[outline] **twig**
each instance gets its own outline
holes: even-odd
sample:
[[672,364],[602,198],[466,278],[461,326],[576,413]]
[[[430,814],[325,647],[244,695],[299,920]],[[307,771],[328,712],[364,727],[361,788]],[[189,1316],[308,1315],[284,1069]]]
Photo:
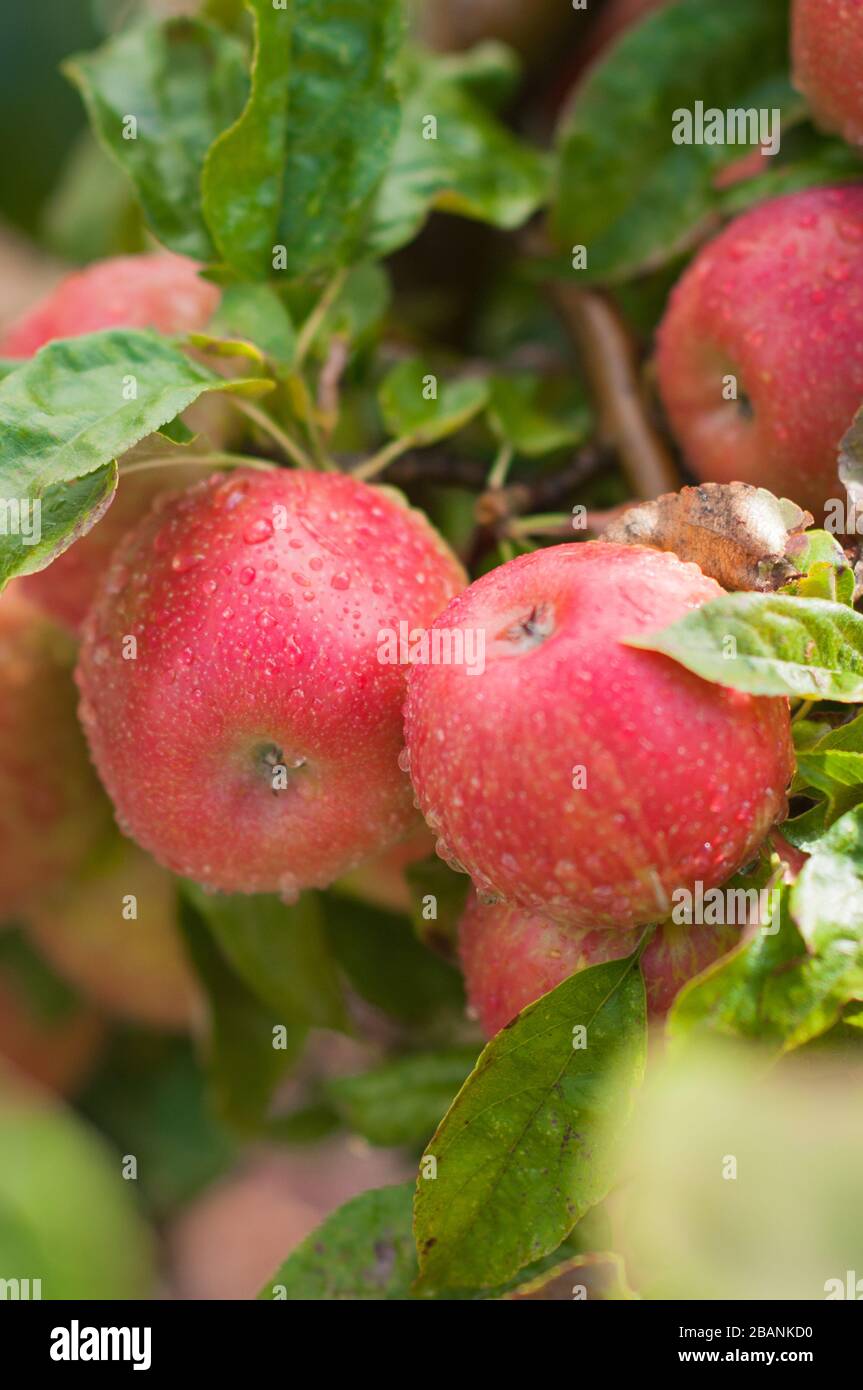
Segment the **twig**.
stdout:
[[349,359],[349,346],[346,338],[336,334],[330,344],[328,354],[319,375],[317,399],[319,413],[324,423],[325,436],[328,440],[339,417],[339,391],[342,375]]
[[490,488],[479,497],[476,504],[476,514],[479,524],[493,526],[525,513],[549,510],[570,499],[575,489],[589,477],[612,460],[611,451],[595,444],[588,444],[575,455],[571,462],[558,472],[528,483],[515,483],[500,489]]
[[678,488],[679,480],[672,456],[662,437],[650,418],[639,378],[639,365],[634,345],[618,313],[609,301],[599,293],[556,282],[551,288],[551,294],[566,327],[580,354],[593,398],[599,412],[600,434],[603,442],[617,450],[633,491],[640,499],[649,500]]
[[[487,463],[454,455],[445,448],[432,448],[408,451],[390,464],[387,470],[387,481],[403,486],[416,482],[428,482],[453,485],[471,490],[480,490],[485,486],[488,467]],[[362,460],[347,460],[349,467]]]

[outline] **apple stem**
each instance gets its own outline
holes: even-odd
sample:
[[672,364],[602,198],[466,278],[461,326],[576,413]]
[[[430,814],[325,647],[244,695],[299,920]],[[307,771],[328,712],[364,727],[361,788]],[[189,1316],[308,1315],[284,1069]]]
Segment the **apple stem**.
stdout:
[[532,536],[571,536],[573,531],[573,516],[568,513],[550,513],[510,519],[507,526],[507,531],[511,537]]
[[417,443],[415,435],[408,435],[391,441],[368,459],[352,470],[354,478],[367,481],[372,479],[387,468],[389,464],[413,447]]
[[305,321],[298,336],[292,366],[294,371],[298,371],[303,363],[326,316],[344,285],[348,272],[344,267],[334,275],[325,288],[317,302]]
[[633,490],[640,499],[649,500],[678,489],[679,479],[670,450],[650,417],[640,377],[640,365],[634,344],[618,312],[609,300],[595,292],[587,292],[574,286],[559,283],[551,286],[551,295],[565,326],[579,353],[600,418],[600,436],[617,450]]
[[232,401],[236,408],[254,423],[276,443],[288,459],[302,469],[310,470],[314,469],[314,463],[298,443],[293,440],[268,414],[259,407],[246,400],[234,397]]
[[507,475],[514,456],[514,448],[507,442],[503,442],[496,456],[488,477],[487,485],[489,489],[497,489],[502,488],[506,481]]
[[166,457],[158,455],[138,459],[132,464],[124,464],[120,470],[123,477],[131,474],[163,468],[174,468],[178,466],[237,467],[257,469],[263,471],[272,471],[278,466],[271,462],[249,455],[214,451],[210,453],[196,455],[176,454]]

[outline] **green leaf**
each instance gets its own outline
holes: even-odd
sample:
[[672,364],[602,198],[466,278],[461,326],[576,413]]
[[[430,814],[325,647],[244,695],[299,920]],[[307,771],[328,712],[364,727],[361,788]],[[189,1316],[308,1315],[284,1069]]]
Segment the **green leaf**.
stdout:
[[783,823],[780,830],[783,836],[791,845],[805,853],[810,853],[827,831],[827,808],[824,802],[815,805],[805,812]]
[[286,1024],[337,1029],[346,1029],[346,1013],[337,969],[330,952],[319,899],[315,893],[305,893],[291,906],[270,895],[210,895],[190,885],[185,890],[217,941],[224,956],[244,982]]
[[815,530],[791,536],[784,555],[800,572],[801,577],[783,586],[781,592],[802,597],[817,598],[853,606],[855,583],[853,570],[842,547],[833,535],[825,531]]
[[796,979],[806,956],[805,945],[787,909],[787,893],[781,892],[781,901],[773,903],[772,923],[764,923],[779,930],[766,932],[759,928],[753,938],[690,981],[677,996],[667,1019],[667,1031],[675,1046],[708,1035],[752,1040],[778,1053],[782,1051],[793,1027],[787,1008],[784,982],[793,971]]
[[173,423],[179,414],[207,391],[262,392],[272,385],[267,379],[229,381],[190,359],[168,340],[153,332],[115,329],[49,344],[0,382],[0,497],[41,507],[39,540],[29,545],[23,527],[0,537],[0,586],[17,574],[30,573],[44,568],[98,520],[113,496],[117,479],[115,460],[146,436]]
[[271,0],[246,0],[255,20],[256,41],[251,96],[239,120],[215,142],[206,160],[203,182],[204,214],[221,256],[241,277],[266,280],[274,270],[274,247],[284,247],[284,263],[277,266],[291,277],[331,269],[345,263],[354,251],[369,202],[383,173],[398,130],[399,102],[393,78],[394,64],[403,33],[399,0],[294,0],[288,9],[275,9]]
[[[260,1300],[303,1301],[409,1301],[416,1297],[413,1286],[418,1270],[412,1227],[413,1184],[406,1184],[364,1192],[334,1211],[289,1257],[258,1296]],[[519,1281],[538,1276],[567,1257],[577,1258],[588,1250],[602,1249],[609,1239],[609,1222],[601,1210],[596,1208],[583,1219],[555,1253],[520,1273]],[[486,1301],[502,1297],[513,1286],[509,1283],[492,1290],[447,1290],[444,1296],[455,1300]]]
[[366,1191],[333,1212],[316,1231],[300,1244],[259,1294],[260,1300],[301,1301],[377,1301],[409,1299],[412,1282],[416,1274],[416,1256],[411,1227],[411,1184]]
[[503,1295],[504,1301],[574,1301],[576,1288],[585,1291],[578,1296],[593,1301],[629,1301],[639,1298],[629,1286],[622,1257],[611,1251],[596,1251],[567,1258],[551,1268],[520,1283],[511,1291]]
[[548,167],[544,157],[509,133],[476,97],[478,68],[465,61],[416,51],[406,54],[401,65],[401,84],[405,95],[401,126],[390,165],[376,198],[365,243],[369,254],[386,256],[413,239],[433,210],[453,213],[505,229],[518,228],[537,210],[547,195]]
[[312,1100],[299,1109],[280,1115],[272,1120],[267,1130],[268,1138],[275,1142],[290,1144],[312,1144],[317,1143],[337,1132],[341,1129],[341,1121],[336,1111],[331,1104],[320,1100]]
[[[428,1147],[421,1165],[415,1204],[415,1226],[421,1269],[420,1290],[448,1287],[487,1287],[509,1278],[530,1261],[553,1251],[584,1213],[604,1198],[612,1184],[612,1150],[629,1108],[631,1092],[642,1076],[646,1039],[645,993],[636,955],[579,972],[524,1011],[490,1042]],[[577,1026],[586,1028],[586,1047],[575,1046]]]
[[566,419],[557,418],[542,407],[539,401],[541,379],[534,374],[522,373],[517,375],[496,375],[492,378],[489,412],[491,426],[499,438],[510,445],[517,453],[530,457],[538,457],[575,443],[584,437],[591,421],[588,409],[576,407],[575,418]]
[[817,748],[797,754],[798,774],[804,785],[815,787],[831,796],[837,784],[844,787],[863,785],[863,753],[832,750],[822,751]]
[[863,617],[841,604],[769,594],[736,593],[711,601],[661,631],[626,640],[629,646],[664,653],[706,680],[757,695],[782,695],[847,703],[863,701]]
[[174,420],[168,422],[159,428],[158,433],[171,443],[180,446],[185,446],[193,442],[196,437],[193,431],[186,426],[181,417],[177,416]]
[[838,1020],[846,1003],[863,999],[863,810],[857,810],[843,817],[820,839],[792,887],[776,891],[771,906],[769,931],[761,930],[747,943],[686,986],[678,996],[668,1019],[668,1033],[678,1043],[709,1034],[755,1041],[777,1055],[790,1051],[826,1033]]
[[838,975],[837,991],[842,1003],[863,1000],[863,808],[858,807],[845,815],[828,830],[801,871],[791,891],[791,911],[808,949],[823,962],[834,967]]
[[224,289],[220,304],[209,326],[210,333],[252,343],[275,362],[287,364],[293,358],[296,341],[296,331],[290,315],[282,299],[272,287],[260,284],[229,284]]
[[355,990],[371,1004],[398,1019],[415,1024],[424,1024],[446,1012],[461,1014],[464,1008],[464,995],[460,973],[421,945],[405,917],[330,893],[323,898],[327,929],[337,958]]
[[[821,821],[816,827],[815,838],[820,839],[826,828],[863,798],[863,770],[863,714],[834,729],[816,720],[797,720],[793,726],[797,768],[791,790],[793,794],[816,789],[826,797],[828,804],[813,809],[821,812]],[[800,829],[796,821],[791,825],[798,834]],[[814,818],[811,810],[806,817]],[[798,821],[805,821],[805,817],[798,817]]]
[[391,298],[391,287],[387,272],[374,263],[364,263],[351,268],[337,296],[325,315],[315,340],[319,352],[333,336],[340,335],[355,343],[382,319],[388,310]]
[[161,1218],[187,1203],[236,1163],[240,1149],[235,1139],[218,1124],[208,1104],[204,1074],[195,1061],[188,1040],[139,1032],[116,1036],[101,1069],[75,1103],[121,1153],[132,1153],[138,1158],[138,1179],[149,1206]]
[[[863,712],[833,728],[820,724],[813,718],[809,724],[819,729],[817,740],[809,746],[820,752],[827,750],[837,750],[857,752],[863,752]],[[804,721],[797,721],[798,725]]]
[[209,1067],[218,1113],[230,1127],[243,1134],[258,1135],[267,1128],[274,1091],[303,1048],[307,1030],[303,1025],[286,1021],[276,1010],[263,1004],[258,996],[240,979],[222,953],[197,906],[199,891],[194,885],[183,884],[180,895],[180,923],[187,948],[209,1003]]
[[410,359],[400,363],[388,373],[379,390],[378,400],[387,430],[394,437],[410,438],[417,445],[426,445],[458,431],[487,404],[489,393],[488,383],[482,378],[468,378],[448,382],[439,380],[419,359]]
[[[422,65],[433,64],[437,78],[455,83],[474,96],[486,107],[495,110],[515,96],[521,74],[521,62],[516,52],[505,43],[489,38],[478,43],[468,50],[444,53],[422,53]],[[410,55],[407,54],[405,65],[410,72]]]
[[662,264],[676,256],[717,220],[723,200],[718,174],[756,147],[732,144],[676,144],[673,139],[674,114],[703,102],[704,108],[781,110],[783,121],[800,113],[803,104],[788,81],[788,4],[782,0],[685,0],[665,7],[625,33],[592,68],[578,88],[574,102],[564,116],[558,135],[559,160],[553,211],[553,231],[560,246],[585,245],[588,249],[587,279],[615,281]]
[[328,1083],[326,1090],[347,1126],[373,1144],[383,1146],[424,1144],[436,1128],[476,1061],[477,1048],[451,1048],[443,1051],[420,1053],[403,1057],[358,1075],[342,1077]]
[[69,59],[63,68],[83,96],[93,128],[102,144],[133,180],[145,215],[158,239],[173,250],[200,260],[212,259],[215,251],[202,215],[200,181],[204,158],[216,137],[235,120],[247,99],[248,83],[243,45],[219,29],[198,20],[180,18],[137,26],[111,39],[97,51]]

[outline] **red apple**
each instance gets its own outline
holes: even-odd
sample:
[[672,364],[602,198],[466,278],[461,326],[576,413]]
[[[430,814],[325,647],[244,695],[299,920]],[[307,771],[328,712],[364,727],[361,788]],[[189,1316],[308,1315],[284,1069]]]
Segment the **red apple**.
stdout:
[[75,646],[65,632],[12,590],[0,596],[0,921],[21,915],[48,886],[67,881],[91,858],[110,831],[110,808],[91,766],[76,715],[77,698],[73,678]]
[[[203,328],[215,310],[221,293],[215,286],[199,277],[196,263],[183,257],[165,253],[111,258],[67,277],[0,338],[0,355],[27,358],[52,339],[70,337],[112,327],[152,327],[167,333],[180,333]],[[78,632],[111,553],[121,537],[145,513],[155,497],[169,488],[187,487],[200,476],[200,471],[179,465],[129,473],[121,468],[118,490],[108,512],[91,531],[46,568],[19,581],[20,590],[58,620]],[[199,424],[212,423],[212,416],[199,413]]]
[[198,275],[198,264],[184,257],[163,252],[155,254],[118,257],[97,262],[63,279],[49,294],[10,326],[0,338],[0,356],[26,359],[51,340],[73,337],[113,327],[150,328],[177,334],[202,328],[216,310],[221,290]]
[[87,865],[72,883],[66,883],[46,895],[29,914],[28,927],[42,955],[61,976],[108,1013],[155,1028],[188,1029],[196,1014],[197,996],[192,974],[183,952],[176,917],[176,885],[173,879],[133,844],[117,834],[92,864]]
[[405,670],[379,660],[380,630],[429,624],[464,580],[458,563],[421,513],[410,510],[397,494],[340,475],[274,469],[217,476],[159,504],[119,547],[88,619],[78,668],[82,717],[95,761],[124,829],[168,868],[225,891],[279,891],[289,898],[306,886],[322,886],[404,837],[414,820],[410,784],[398,766]]
[[[469,1002],[477,1015],[486,1036],[490,1038],[530,1004],[580,970],[630,955],[640,941],[641,929],[625,931],[565,926],[505,904],[487,905],[473,897],[459,925],[459,943]],[[641,956],[649,1016],[664,1018],[682,985],[736,945],[741,935],[736,926],[665,925],[658,928]]]
[[862,145],[863,139],[863,6],[850,0],[792,0],[792,64],[794,85],[806,97],[816,122],[826,130],[838,133],[850,144]]
[[793,766],[787,700],[757,698],[707,683],[664,656],[623,646],[623,639],[661,628],[722,593],[717,583],[670,553],[596,542],[562,545],[525,555],[483,576],[448,606],[434,627],[461,631],[485,642],[485,671],[479,676],[465,665],[418,665],[411,672],[406,710],[406,740],[413,783],[428,823],[440,836],[439,852],[468,871],[481,892],[581,927],[630,927],[667,917],[674,889],[715,888],[752,856],[786,806],[785,791]]
[[[700,479],[720,482],[745,481],[790,498],[820,518],[828,499],[844,496],[837,477],[838,446],[863,399],[863,186],[812,189],[761,204],[736,220],[702,250],[674,289],[658,334],[658,376],[660,392],[672,427],[694,472]],[[730,393],[729,378],[736,380],[736,399],[724,399]]]

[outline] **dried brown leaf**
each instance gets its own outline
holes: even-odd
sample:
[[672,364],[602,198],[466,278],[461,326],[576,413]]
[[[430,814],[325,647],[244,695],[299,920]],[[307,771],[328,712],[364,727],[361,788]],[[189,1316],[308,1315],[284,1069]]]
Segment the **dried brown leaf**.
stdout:
[[603,541],[646,546],[675,553],[683,560],[697,563],[704,573],[716,579],[726,590],[753,591],[773,591],[794,577],[797,571],[785,555],[789,539],[812,526],[812,516],[787,499],[778,499],[769,492],[744,483],[704,483],[630,508],[604,530]]

